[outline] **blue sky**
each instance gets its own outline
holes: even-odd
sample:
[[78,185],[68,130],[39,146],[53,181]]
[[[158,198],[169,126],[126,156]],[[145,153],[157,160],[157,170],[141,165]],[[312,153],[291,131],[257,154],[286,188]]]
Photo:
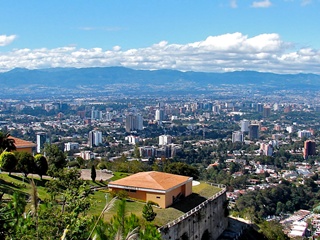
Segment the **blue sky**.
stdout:
[[242,70],[250,70],[283,73],[320,73],[320,0],[180,0],[93,0],[89,1],[75,0],[36,1],[32,0],[22,1],[11,0],[9,1],[0,1],[0,71],[6,71],[18,67],[24,67],[32,69],[54,67],[67,67],[122,66],[138,69],[170,69],[215,72]]

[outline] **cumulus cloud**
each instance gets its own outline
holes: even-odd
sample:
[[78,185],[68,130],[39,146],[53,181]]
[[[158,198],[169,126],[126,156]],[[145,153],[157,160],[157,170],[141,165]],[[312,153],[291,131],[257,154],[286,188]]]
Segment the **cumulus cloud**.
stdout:
[[251,6],[255,8],[267,8],[271,6],[273,4],[269,1],[271,0],[264,0],[262,1],[254,1]]
[[201,41],[184,44],[171,43],[164,41],[142,48],[122,50],[120,46],[115,46],[111,49],[93,48],[89,49],[72,46],[50,49],[43,48],[39,49],[15,49],[9,52],[0,54],[0,71],[6,71],[18,67],[33,69],[55,67],[92,67],[123,66],[136,69],[174,69],[184,71],[192,71],[221,72],[239,70],[250,70],[266,72],[287,73],[308,72],[320,74],[320,50],[309,48],[304,48],[296,49],[292,43],[284,42],[277,33],[263,34],[251,37],[250,36],[237,32],[214,36],[210,36]]
[[238,7],[237,2],[237,0],[230,0],[230,7],[233,8],[237,8]]
[[10,36],[4,35],[0,35],[0,46],[4,46],[8,45],[16,39],[16,35],[8,35]]

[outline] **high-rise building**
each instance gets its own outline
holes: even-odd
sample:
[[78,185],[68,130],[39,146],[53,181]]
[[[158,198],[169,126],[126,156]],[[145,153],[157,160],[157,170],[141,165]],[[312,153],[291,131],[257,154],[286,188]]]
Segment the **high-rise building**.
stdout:
[[260,150],[261,154],[265,155],[266,156],[272,156],[273,152],[273,146],[271,144],[267,143],[261,143],[260,146]]
[[143,119],[141,115],[139,114],[130,114],[126,116],[125,125],[126,132],[129,132],[137,130],[142,130],[143,128]]
[[92,107],[91,112],[91,119],[98,120],[102,118],[102,111],[97,110],[96,111],[94,107]]
[[213,113],[217,113],[218,114],[220,110],[219,106],[216,105],[212,107],[212,111]]
[[159,145],[164,145],[171,144],[172,140],[172,137],[169,135],[163,135],[159,136]]
[[244,119],[245,120],[241,120],[240,125],[242,133],[243,132],[248,132],[249,130],[249,124],[250,122],[249,121]]
[[102,132],[95,130],[91,131],[90,131],[88,135],[88,144],[90,148],[95,147],[93,146],[97,146],[102,143]]
[[300,131],[302,130],[298,131],[298,137],[301,138],[305,137],[308,138],[312,135],[311,132],[312,131],[304,130]]
[[249,125],[249,138],[250,140],[254,140],[259,138],[259,125],[257,124],[253,124]]
[[163,121],[164,119],[164,110],[162,109],[157,109],[155,113],[155,120],[159,122]]
[[263,112],[263,104],[262,103],[258,103],[256,106],[257,113],[258,112]]
[[79,149],[79,143],[75,142],[68,142],[64,144],[64,149],[65,153],[67,151],[75,150]]
[[48,137],[46,132],[38,132],[36,135],[37,150],[37,154],[38,152],[39,154],[44,147],[45,142],[46,143],[50,143],[50,139]]
[[106,113],[106,119],[107,121],[111,121],[113,117],[113,113],[108,111]]
[[135,145],[141,141],[139,140],[141,140],[139,136],[135,136],[131,135],[130,136],[126,136],[125,139],[126,140],[130,143],[129,144]]
[[243,132],[239,131],[236,131],[232,133],[232,140],[233,144],[235,142],[243,142],[244,140]]
[[268,106],[264,106],[263,109],[263,117],[267,118],[270,117],[271,113],[271,107],[267,105]]
[[307,159],[309,155],[310,156],[316,155],[316,148],[315,141],[309,140],[306,141],[304,143],[303,158],[306,159]]

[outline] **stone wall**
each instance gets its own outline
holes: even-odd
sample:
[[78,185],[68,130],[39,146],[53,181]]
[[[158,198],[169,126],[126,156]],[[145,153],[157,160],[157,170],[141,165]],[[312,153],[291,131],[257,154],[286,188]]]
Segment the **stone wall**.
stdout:
[[218,238],[221,234],[228,226],[228,220],[226,212],[227,208],[226,194],[226,190],[224,186],[219,185],[219,187],[224,187],[221,191],[205,201],[193,209],[177,219],[158,229],[162,235],[162,239],[169,240],[213,240]]

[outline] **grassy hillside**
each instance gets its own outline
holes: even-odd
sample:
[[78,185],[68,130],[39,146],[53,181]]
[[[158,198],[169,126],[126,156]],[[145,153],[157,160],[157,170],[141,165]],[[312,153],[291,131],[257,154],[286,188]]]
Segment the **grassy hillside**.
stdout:
[[[166,209],[162,209],[154,207],[154,211],[158,214],[153,222],[158,226],[163,225],[177,218],[195,207],[209,197],[220,191],[220,188],[213,187],[205,183],[200,183],[202,184],[193,187],[193,194],[189,196],[173,206]],[[4,193],[3,200],[9,200],[14,191],[19,191],[25,194],[27,200],[31,192],[31,188],[29,181],[33,179],[37,187],[39,198],[43,200],[49,199],[50,195],[46,192],[45,183],[50,180],[46,179],[40,180],[40,177],[35,176],[25,179],[21,176],[14,175],[10,176],[8,174],[0,173],[0,193]],[[98,189],[94,190],[92,195],[90,195],[91,203],[91,207],[88,213],[90,215],[99,215],[105,206],[112,198],[105,187],[106,183],[87,181],[93,187],[98,187]],[[143,202],[133,201],[127,200],[126,209],[127,214],[133,213],[142,219],[142,210],[145,203]],[[103,217],[107,222],[116,213],[117,205],[120,201],[116,201],[116,205],[107,213],[105,213]],[[115,174],[115,179],[127,176],[126,174]]]

